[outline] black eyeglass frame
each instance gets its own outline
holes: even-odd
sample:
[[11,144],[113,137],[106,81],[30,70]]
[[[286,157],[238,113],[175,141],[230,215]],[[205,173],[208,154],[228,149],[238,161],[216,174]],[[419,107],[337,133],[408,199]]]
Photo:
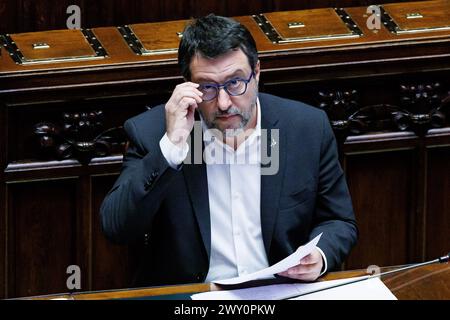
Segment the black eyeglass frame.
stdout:
[[[219,93],[221,88],[223,88],[228,95],[233,96],[239,96],[245,94],[247,90],[248,86],[248,84],[255,75],[254,71],[252,71],[248,79],[244,79],[239,77],[233,78],[229,80],[222,84],[208,83],[201,84],[198,88],[198,90],[202,91],[202,88],[206,87],[210,87],[215,88],[216,92],[216,94],[210,99],[204,99],[203,97],[203,101],[208,102],[213,100],[217,97]],[[236,94],[234,94],[228,91],[227,87],[231,82],[236,81],[236,80],[241,81],[244,83],[245,87],[242,93]]]

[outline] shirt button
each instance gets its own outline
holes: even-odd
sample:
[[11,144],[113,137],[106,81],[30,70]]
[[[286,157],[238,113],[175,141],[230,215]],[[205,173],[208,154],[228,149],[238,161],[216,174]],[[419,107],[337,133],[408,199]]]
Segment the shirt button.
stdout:
[[198,281],[202,281],[204,276],[203,273],[198,273],[196,276],[196,280]]

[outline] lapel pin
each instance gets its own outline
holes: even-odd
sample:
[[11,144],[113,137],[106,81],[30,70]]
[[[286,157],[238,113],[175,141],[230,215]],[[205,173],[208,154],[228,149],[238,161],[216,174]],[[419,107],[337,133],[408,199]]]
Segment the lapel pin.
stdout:
[[270,145],[270,147],[274,147],[277,143],[273,137]]

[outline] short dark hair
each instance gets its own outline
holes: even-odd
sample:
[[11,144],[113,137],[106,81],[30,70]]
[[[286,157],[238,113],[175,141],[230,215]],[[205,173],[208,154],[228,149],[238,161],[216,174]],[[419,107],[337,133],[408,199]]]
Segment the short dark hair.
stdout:
[[237,21],[230,18],[209,14],[207,16],[194,20],[185,27],[180,43],[178,53],[178,62],[181,72],[185,79],[191,80],[190,64],[193,57],[197,54],[207,58],[215,58],[239,47],[244,52],[253,71],[258,60],[258,56],[255,41],[246,27]]

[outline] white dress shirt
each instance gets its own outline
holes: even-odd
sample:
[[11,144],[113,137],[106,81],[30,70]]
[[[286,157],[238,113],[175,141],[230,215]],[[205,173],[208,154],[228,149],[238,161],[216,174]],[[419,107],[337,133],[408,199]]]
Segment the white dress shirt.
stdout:
[[[209,270],[205,281],[207,282],[239,276],[258,271],[269,266],[262,236],[260,208],[261,168],[260,164],[261,132],[261,108],[257,100],[257,121],[255,129],[239,147],[235,150],[218,139],[208,130],[202,120],[203,140],[205,144],[204,159],[206,164],[211,227],[211,246]],[[189,151],[187,142],[182,149],[173,144],[166,135],[160,140],[160,147],[164,156],[172,168],[178,167],[186,157]],[[326,270],[326,259],[324,253],[319,249],[323,257],[324,265],[322,275]]]
[[260,160],[261,126],[259,102],[257,104],[257,121],[255,129],[239,147],[235,150],[215,137],[204,126],[204,133],[205,149],[204,158],[206,165],[208,181],[208,191],[211,214],[211,251],[209,272],[206,278],[207,282],[244,275],[268,267],[268,261],[264,246],[261,227],[260,204],[261,171]]

